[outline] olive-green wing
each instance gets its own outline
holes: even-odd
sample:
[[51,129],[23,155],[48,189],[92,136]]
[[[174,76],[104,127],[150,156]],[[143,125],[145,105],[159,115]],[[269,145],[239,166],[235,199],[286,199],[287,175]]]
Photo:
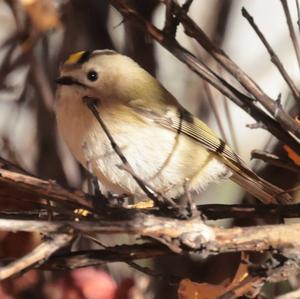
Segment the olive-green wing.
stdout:
[[[248,174],[255,175],[242,160],[223,140],[216,136],[214,132],[203,122],[181,107],[172,106],[168,108],[164,107],[164,111],[157,112],[151,109],[143,107],[136,101],[131,107],[137,112],[155,123],[168,129],[184,135],[199,143],[208,150],[214,153],[222,159],[226,165],[226,162],[231,162],[239,169],[242,168]],[[231,168],[234,166],[232,165],[227,165]],[[237,171],[237,169],[233,169],[233,170]]]

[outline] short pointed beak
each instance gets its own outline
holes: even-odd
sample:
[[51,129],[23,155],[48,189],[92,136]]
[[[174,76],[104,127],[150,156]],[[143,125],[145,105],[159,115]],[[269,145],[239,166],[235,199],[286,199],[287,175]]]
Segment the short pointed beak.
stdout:
[[73,78],[69,76],[63,76],[59,77],[55,79],[55,83],[62,85],[71,85],[78,84],[78,82]]

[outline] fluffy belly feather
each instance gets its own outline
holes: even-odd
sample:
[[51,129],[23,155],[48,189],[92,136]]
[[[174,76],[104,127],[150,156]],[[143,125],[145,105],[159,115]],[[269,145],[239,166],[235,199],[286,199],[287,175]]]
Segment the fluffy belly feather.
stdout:
[[[216,181],[229,174],[227,168],[216,159],[214,155],[189,138],[148,122],[139,117],[132,111],[127,111],[125,118],[121,110],[130,108],[122,106],[110,108],[101,106],[99,112],[114,139],[121,149],[124,155],[138,176],[152,186],[154,190],[158,191],[169,197],[177,197],[183,194],[185,189],[196,190],[203,190],[211,181]],[[84,166],[92,170],[99,180],[102,192],[124,193],[144,196],[143,192],[129,174],[120,167],[121,161],[112,148],[108,139],[100,125],[81,101],[76,102],[69,99],[60,99],[56,110],[59,131],[72,153],[80,162]],[[132,124],[131,117],[137,118],[134,126]]]

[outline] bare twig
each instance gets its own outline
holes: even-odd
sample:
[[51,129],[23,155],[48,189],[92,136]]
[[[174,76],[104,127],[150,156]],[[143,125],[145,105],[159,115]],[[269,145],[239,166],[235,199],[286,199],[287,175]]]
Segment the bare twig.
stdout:
[[288,169],[294,172],[299,173],[300,173],[300,167],[295,164],[291,161],[285,160],[283,160],[279,157],[274,154],[269,153],[264,151],[258,150],[253,150],[251,153],[251,158],[263,160],[264,162],[283,168]]
[[174,2],[174,13],[180,20],[185,29],[186,34],[193,38],[195,38],[199,44],[227,70],[248,92],[254,96],[256,100],[260,102],[273,116],[285,129],[299,136],[300,136],[300,126],[284,111],[280,105],[279,105],[263,92],[256,82],[249,77],[243,70],[241,70],[237,64],[233,62],[225,52],[213,44],[206,34],[203,31],[192,19],[188,17],[186,13],[180,8],[181,7]]
[[266,218],[270,217],[283,218],[298,218],[300,214],[300,204],[288,205],[256,205],[246,204],[240,205],[238,204],[234,205],[212,204],[205,205],[198,205],[197,207],[208,219],[213,220],[229,218],[243,218],[241,219],[249,218]]
[[297,0],[295,0],[297,9],[297,18],[298,18],[297,22],[299,33],[300,31],[300,12],[299,1]]
[[[165,0],[166,10],[165,24],[164,27],[163,32],[170,37],[175,38],[176,34],[177,28],[180,22],[178,18],[173,14],[173,8],[174,0]],[[186,0],[184,4],[182,5],[182,9],[186,12],[188,12],[189,9],[191,4],[192,4],[193,0]]]
[[8,170],[0,169],[0,185],[7,187],[5,188],[0,188],[0,197],[5,198],[5,194],[11,198],[12,194],[7,193],[8,191],[13,192],[17,198],[18,193],[33,199],[51,198],[52,202],[56,200],[61,202],[65,202],[77,207],[81,205],[83,208],[90,209],[92,206],[91,197],[79,190],[69,189],[63,188],[54,181],[47,181],[34,177],[22,174],[9,171]]
[[141,259],[152,258],[165,255],[170,255],[170,251],[165,247],[158,244],[142,244],[138,245],[125,245],[112,247],[108,247],[103,250],[90,250],[70,252],[64,254],[54,255],[49,258],[46,262],[41,265],[36,265],[36,268],[39,268],[47,270],[60,270],[73,269],[81,267],[93,266],[107,263],[112,262],[123,262]]
[[48,257],[56,251],[66,245],[71,241],[73,237],[71,233],[66,234],[57,234],[47,237],[48,239],[41,244],[32,251],[23,257],[16,260],[5,266],[0,268],[0,280],[3,280],[7,278],[20,273],[23,271],[33,267],[38,263],[42,263],[47,260]]
[[223,94],[234,102],[258,121],[263,122],[271,133],[279,139],[283,141],[296,151],[300,153],[300,149],[299,142],[294,137],[289,134],[273,119],[258,107],[254,104],[253,100],[244,95],[213,72],[192,54],[178,44],[175,39],[170,39],[161,31],[141,17],[134,9],[121,0],[110,0],[113,6],[123,15],[125,19],[133,22],[139,27],[146,31],[152,37],[167,49],[175,56],[184,63],[194,72],[207,81],[220,91]]
[[300,102],[300,93],[295,84],[287,72],[284,66],[262,33],[258,27],[255,23],[253,18],[243,6],[242,10],[242,14],[247,20],[257,34],[269,53],[270,54],[271,60],[278,69],[284,79],[290,88],[292,92],[295,99],[299,102]]
[[175,38],[177,29],[178,24],[179,26],[179,22],[178,18],[174,17],[172,12],[173,8],[173,0],[166,0],[165,4],[166,6],[166,14],[164,27],[163,31],[167,34]]
[[285,0],[280,0],[281,4],[282,4],[283,8],[286,18],[287,23],[289,30],[290,35],[293,45],[298,63],[299,69],[300,67],[300,51],[298,43],[294,29],[291,16],[290,13],[287,1]]

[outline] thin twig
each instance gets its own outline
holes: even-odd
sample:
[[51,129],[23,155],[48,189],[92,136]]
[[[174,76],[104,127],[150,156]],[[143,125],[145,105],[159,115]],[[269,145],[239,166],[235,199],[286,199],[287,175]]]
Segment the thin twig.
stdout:
[[241,219],[246,219],[275,217],[278,218],[299,218],[300,212],[300,204],[288,205],[253,205],[249,204],[247,205],[243,204],[243,205],[238,204],[234,205],[214,204],[207,204],[205,205],[198,205],[197,209],[203,213],[207,219],[214,220],[230,218]]
[[[163,32],[171,38],[175,38],[178,26],[180,23],[179,19],[173,14],[173,8],[174,0],[165,0],[164,2],[166,6],[166,11],[165,24],[163,30]],[[182,9],[186,12],[188,12],[189,9],[191,4],[192,4],[193,0],[186,0],[184,4],[182,5]]]
[[172,12],[173,6],[173,0],[166,0],[165,4],[166,6],[166,11],[165,22],[163,30],[165,33],[175,38],[178,25],[179,25],[179,21],[178,18],[174,17]]
[[281,4],[282,4],[283,8],[286,18],[287,23],[289,30],[290,36],[292,41],[296,56],[299,68],[300,68],[300,51],[296,35],[294,29],[291,16],[290,13],[287,1],[285,0],[280,0]]
[[297,22],[299,33],[300,31],[300,12],[299,1],[297,0],[295,0],[297,9],[297,18],[298,18]]
[[49,256],[59,249],[63,247],[69,243],[73,237],[71,232],[67,234],[55,234],[47,237],[47,240],[45,241],[28,254],[3,267],[0,268],[0,280],[3,280],[7,278],[20,273],[25,270],[34,267],[37,263],[40,264],[46,261]]
[[264,151],[258,150],[253,150],[251,153],[251,158],[258,159],[259,159],[267,163],[286,169],[290,170],[299,174],[300,174],[300,167],[295,164],[291,161],[285,160],[283,160],[279,157],[274,154],[269,153]]
[[125,245],[110,247],[106,247],[105,249],[97,250],[89,250],[70,252],[51,256],[44,264],[40,265],[36,265],[35,268],[47,270],[60,270],[73,269],[81,267],[93,266],[113,262],[125,262],[129,261],[142,259],[153,258],[160,256],[168,255],[172,254],[166,247],[159,244],[142,244],[138,245]]
[[181,7],[174,2],[174,13],[180,20],[185,29],[186,34],[191,37],[197,40],[198,43],[237,80],[250,94],[254,96],[256,100],[260,102],[285,129],[295,134],[300,138],[300,127],[282,108],[278,103],[265,94],[255,81],[248,76],[236,63],[232,61],[228,55],[221,49],[214,44],[212,42],[200,27],[190,18],[187,15],[181,8]]
[[277,68],[284,79],[290,88],[292,92],[295,99],[299,102],[300,102],[300,93],[292,79],[287,72],[284,66],[277,55],[272,48],[266,39],[263,34],[255,23],[253,18],[243,6],[242,10],[242,14],[247,20],[258,36],[262,42],[269,53],[271,58],[271,60],[273,63]]
[[[6,186],[10,191],[22,193],[28,197],[31,197],[32,199],[47,198],[51,199],[53,201],[59,201],[62,203],[64,202],[76,207],[76,208],[81,207],[89,210],[92,206],[91,197],[79,190],[69,189],[62,187],[53,181],[47,181],[34,177],[23,174],[12,172],[8,170],[0,169],[0,183]],[[5,193],[6,190],[3,187],[0,192],[1,196]]]

